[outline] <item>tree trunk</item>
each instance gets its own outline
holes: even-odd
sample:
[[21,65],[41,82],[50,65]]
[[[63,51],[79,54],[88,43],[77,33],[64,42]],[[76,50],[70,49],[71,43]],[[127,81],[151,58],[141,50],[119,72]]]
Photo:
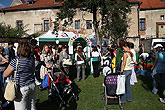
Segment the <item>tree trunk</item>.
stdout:
[[97,9],[95,5],[93,8],[93,20],[95,33],[97,41],[97,45],[100,45],[101,47],[101,43],[99,37],[99,31],[98,27],[97,14]]

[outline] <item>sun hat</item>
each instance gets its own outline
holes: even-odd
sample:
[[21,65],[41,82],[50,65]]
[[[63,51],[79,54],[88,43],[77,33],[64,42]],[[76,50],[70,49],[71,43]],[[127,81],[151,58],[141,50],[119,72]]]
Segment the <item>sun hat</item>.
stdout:
[[163,47],[161,44],[156,44],[156,46],[154,46],[154,48]]

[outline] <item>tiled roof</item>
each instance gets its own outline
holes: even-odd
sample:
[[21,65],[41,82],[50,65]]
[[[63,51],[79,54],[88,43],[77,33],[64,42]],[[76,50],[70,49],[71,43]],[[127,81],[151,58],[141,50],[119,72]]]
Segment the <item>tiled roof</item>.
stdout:
[[165,25],[165,22],[155,22],[159,25]]
[[138,0],[129,0],[129,2],[138,2]]
[[3,10],[7,11],[10,10],[19,10],[23,9],[21,10],[26,9],[31,9],[40,8],[51,7],[60,6],[63,2],[54,3],[54,0],[35,0],[37,1],[32,4],[28,4],[28,2],[26,2],[23,0],[21,1],[24,1],[23,4],[22,4],[15,6],[4,8],[0,9]]
[[[29,9],[41,8],[50,7],[59,6],[64,2],[54,3],[54,0],[35,0],[37,1],[30,5],[29,6],[28,2],[23,1],[25,0],[21,0],[23,4],[15,6],[4,8],[0,9],[6,11],[22,10]],[[138,0],[129,0],[129,2],[138,2]]]
[[139,1],[143,2],[142,3],[140,7],[140,9],[150,9],[161,8],[165,8],[165,2],[163,2],[160,0],[137,0]]

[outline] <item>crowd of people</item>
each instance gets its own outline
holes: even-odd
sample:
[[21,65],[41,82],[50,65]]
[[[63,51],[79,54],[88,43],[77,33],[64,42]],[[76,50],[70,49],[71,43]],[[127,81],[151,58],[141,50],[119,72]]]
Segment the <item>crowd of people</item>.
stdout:
[[[32,110],[36,110],[35,103],[35,94],[36,84],[42,90],[41,84],[45,74],[51,72],[52,68],[56,67],[61,69],[67,77],[70,74],[69,69],[70,65],[66,65],[64,61],[72,61],[71,57],[68,53],[68,49],[67,45],[60,45],[56,48],[53,46],[45,44],[43,47],[42,52],[40,49],[35,39],[33,39],[29,42],[31,43],[27,42],[20,43],[17,49],[17,53],[15,53],[14,49],[14,42],[8,42],[8,47],[4,47],[0,46],[0,79],[2,91],[1,94],[1,99],[3,98],[3,94],[5,90],[5,87],[11,76],[16,69],[18,59],[18,73],[15,79],[20,88],[21,95],[22,96],[14,100],[15,110],[25,110],[23,109]],[[101,61],[103,57],[107,57],[111,59],[111,66],[112,72],[110,73],[115,73],[119,72],[124,75],[125,75],[126,79],[125,84],[126,93],[121,97],[121,102],[124,103],[128,101],[132,101],[131,89],[131,85],[134,85],[134,83],[137,83],[136,73],[134,67],[136,65],[138,65],[138,69],[144,71],[144,64],[149,61],[154,64],[151,69],[152,71],[151,75],[153,76],[153,89],[152,91],[155,95],[158,91],[158,84],[161,87],[160,92],[161,93],[160,97],[160,101],[165,104],[165,97],[164,99],[165,91],[165,54],[163,46],[160,44],[155,45],[149,54],[144,52],[142,45],[139,48],[139,56],[136,55],[134,48],[134,44],[130,42],[126,42],[125,40],[120,40],[118,44],[116,43],[106,46],[106,50],[103,52],[100,46],[92,46],[91,49],[91,69],[93,73],[93,78],[98,78],[101,73]],[[90,62],[90,60],[87,60],[87,55],[80,43],[74,50],[74,62],[77,72],[77,81],[84,80],[86,79],[86,69]],[[51,89],[48,88],[48,94],[51,95]]]

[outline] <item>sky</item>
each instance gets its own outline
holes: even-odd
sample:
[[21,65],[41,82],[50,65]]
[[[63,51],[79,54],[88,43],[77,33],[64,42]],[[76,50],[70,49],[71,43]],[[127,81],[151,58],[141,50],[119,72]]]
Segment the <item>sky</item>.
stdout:
[[[13,0],[0,0],[0,8],[9,7]],[[24,0],[26,1],[28,0]]]

